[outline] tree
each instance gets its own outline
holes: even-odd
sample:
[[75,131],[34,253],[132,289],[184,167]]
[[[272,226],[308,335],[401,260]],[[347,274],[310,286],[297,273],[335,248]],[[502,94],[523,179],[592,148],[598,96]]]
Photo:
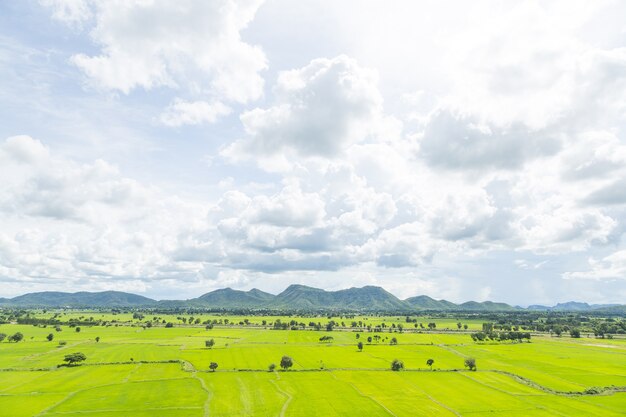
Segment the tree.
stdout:
[[396,337],[392,337],[392,339],[390,341],[390,345],[397,345],[398,343],[397,339]]
[[476,360],[473,358],[466,358],[464,362],[464,366],[468,368],[472,371],[476,371]]
[[432,367],[435,361],[433,360],[435,359],[428,359],[426,362],[426,363],[430,368],[432,371]]
[[218,368],[218,364],[215,362],[211,362],[209,366],[209,367],[213,372]]
[[212,348],[215,344],[215,343],[214,339],[209,339],[205,341],[205,346],[208,348]]
[[356,333],[356,339],[359,339],[360,337],[360,333]]
[[403,362],[397,359],[394,359],[391,364],[391,370],[394,371],[399,371],[405,368]]
[[275,370],[276,366],[276,364],[272,363],[268,366],[268,370],[271,372],[273,372]]
[[428,328],[432,330],[434,330],[436,327],[436,323],[432,322],[430,323],[428,323]]
[[580,338],[580,330],[578,329],[573,329],[571,330],[570,331],[570,336],[573,338]]
[[7,335],[3,333],[0,333],[0,342],[1,342],[6,339]]
[[165,328],[170,328],[174,327],[173,323],[169,322],[167,324],[166,322]]
[[10,336],[9,339],[10,342],[20,342],[24,337],[22,333],[20,332],[16,332],[16,333]]
[[95,341],[98,342],[100,341],[100,337],[99,336],[95,338]]
[[363,350],[363,344],[362,342],[358,342],[357,346],[360,352],[361,351]]
[[77,333],[81,331],[81,328],[80,327],[76,327],[75,330]]
[[293,366],[293,359],[290,357],[285,355],[281,358],[280,367],[284,369],[285,371],[287,370]]
[[48,334],[46,338],[48,341],[52,341],[54,338],[54,334],[50,333],[51,334]]
[[372,342],[372,337],[370,336],[367,338],[367,342],[370,343]]
[[82,362],[86,360],[86,355],[80,352],[76,352],[71,354],[65,355],[65,356],[63,360],[69,365],[67,366],[71,366],[78,363]]

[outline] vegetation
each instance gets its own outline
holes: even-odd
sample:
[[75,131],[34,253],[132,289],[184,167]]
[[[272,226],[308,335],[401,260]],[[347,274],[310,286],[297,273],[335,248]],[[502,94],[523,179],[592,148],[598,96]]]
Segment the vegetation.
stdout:
[[473,358],[466,358],[463,365],[471,371],[476,371],[477,367],[476,366],[476,360]]
[[404,369],[404,364],[401,360],[395,359],[391,362],[391,370],[394,371],[399,371],[403,369]]
[[287,370],[293,366],[293,359],[290,357],[285,355],[281,358],[280,365],[281,368],[286,371]]
[[86,360],[87,359],[85,354],[80,352],[77,352],[66,355],[65,356],[63,360],[69,366],[75,365]]
[[24,335],[20,332],[17,332],[9,336],[8,340],[11,342],[16,342],[16,343],[21,341],[24,339]]
[[[0,333],[24,335],[20,343],[0,343],[0,368],[2,372],[0,406],[11,411],[11,417],[78,415],[166,415],[174,417],[244,415],[365,415],[369,416],[472,415],[586,415],[621,416],[626,406],[626,376],[619,372],[626,357],[626,338],[619,332],[595,336],[593,330],[620,330],[624,319],[583,314],[537,313],[519,315],[496,313],[402,315],[360,314],[344,312],[304,313],[278,316],[249,311],[239,315],[227,311],[211,312],[184,309],[172,311],[124,309],[109,310],[0,310]],[[491,324],[490,333],[530,332],[522,321],[553,328],[560,325],[564,338],[532,330],[532,343],[504,340],[488,340],[472,343],[470,334],[483,331],[483,323]],[[77,349],[85,355],[85,359],[58,367],[59,360]],[[224,348],[206,350],[206,324],[212,324],[211,335]],[[56,325],[66,330],[60,343],[45,342],[51,332],[59,340]],[[569,338],[572,329],[580,329],[580,338]],[[284,354],[290,360],[269,365]],[[17,324],[16,317],[28,318],[29,324]],[[391,371],[393,359],[398,359],[397,371]],[[149,409],[139,410],[137,404],[149,404]],[[319,339],[332,334],[332,343]],[[361,342],[365,353],[354,352]],[[466,366],[465,359],[474,358],[472,366]],[[323,332],[332,321],[332,333]],[[72,331],[80,322],[81,332]],[[489,402],[476,402],[480,398],[489,398]],[[278,321],[281,331],[272,330]],[[107,343],[95,342],[99,336]],[[427,323],[436,323],[432,331]],[[394,337],[399,345],[390,345]]]

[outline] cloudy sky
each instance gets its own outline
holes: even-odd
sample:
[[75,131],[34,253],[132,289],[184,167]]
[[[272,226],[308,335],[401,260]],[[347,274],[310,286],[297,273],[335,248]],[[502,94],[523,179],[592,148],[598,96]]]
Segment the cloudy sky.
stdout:
[[626,3],[618,1],[300,1],[266,0],[158,1],[32,0],[0,3],[0,297],[42,290],[126,290],[157,298],[190,298],[216,288],[261,289],[277,293],[293,282],[332,289],[379,284],[401,298],[422,294],[457,301],[489,299],[522,305],[579,300],[597,303],[626,303]]

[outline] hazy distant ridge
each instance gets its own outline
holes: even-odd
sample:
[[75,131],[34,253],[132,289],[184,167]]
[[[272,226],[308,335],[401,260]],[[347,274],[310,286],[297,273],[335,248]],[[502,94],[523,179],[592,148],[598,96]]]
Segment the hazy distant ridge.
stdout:
[[[67,293],[63,292],[41,292],[25,294],[11,299],[0,298],[0,306],[41,307],[157,307],[165,308],[178,307],[193,307],[222,309],[245,308],[258,309],[341,310],[401,311],[431,310],[436,311],[509,311],[524,310],[523,308],[490,301],[480,302],[472,301],[456,304],[446,300],[436,300],[425,295],[416,296],[401,300],[381,287],[369,286],[334,291],[330,291],[293,283],[277,296],[257,289],[244,291],[227,288],[215,290],[190,300],[163,300],[159,301],[135,294],[116,291]],[[626,305],[614,305],[610,304],[594,305],[574,301],[565,303],[560,303],[553,307],[536,305],[529,306],[526,310],[537,311],[594,311],[599,310],[617,313],[626,311]]]

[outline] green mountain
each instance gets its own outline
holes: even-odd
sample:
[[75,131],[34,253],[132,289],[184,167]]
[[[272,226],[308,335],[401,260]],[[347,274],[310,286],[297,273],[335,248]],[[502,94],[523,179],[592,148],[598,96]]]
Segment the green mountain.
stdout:
[[75,293],[57,292],[46,292],[30,293],[10,299],[6,304],[14,306],[55,307],[140,307],[153,305],[157,302],[149,298],[138,295],[123,292],[113,291],[105,291],[103,292],[79,292]]
[[411,297],[403,301],[407,304],[416,309],[431,310],[454,310],[459,307],[455,304],[446,300],[436,300],[428,296],[424,295],[419,296]]
[[195,305],[200,305],[211,308],[233,308],[237,307],[254,308],[262,307],[275,298],[275,295],[261,291],[255,288],[248,291],[235,290],[230,288],[216,290],[205,294],[195,299],[187,300]]
[[[42,292],[26,294],[12,299],[0,298],[0,306],[9,307],[102,307],[106,308],[117,307],[195,308],[235,309],[239,308],[301,310],[340,310],[405,312],[429,310],[438,311],[455,311],[500,312],[524,310],[520,307],[514,307],[507,304],[488,301],[483,302],[469,301],[458,305],[445,300],[436,300],[425,295],[415,296],[402,301],[379,286],[367,286],[336,291],[330,291],[293,283],[277,296],[257,289],[246,291],[225,288],[209,292],[199,297],[187,300],[164,300],[158,301],[138,295],[115,291],[65,293],[67,292]],[[550,311],[599,311],[616,314],[626,313],[626,305],[603,305],[578,302],[559,303],[553,307],[534,305],[528,307],[527,311],[539,310]]]
[[457,309],[463,311],[495,311],[493,312],[502,311],[513,311],[518,309],[505,303],[498,303],[489,301],[481,302],[469,301],[458,305]]
[[292,284],[274,299],[267,307],[282,308],[307,309],[322,309],[326,308],[333,309],[374,310],[406,310],[411,309],[406,304],[382,288],[373,286],[367,286],[360,288],[353,288],[336,291],[327,291],[320,289],[297,284]]

